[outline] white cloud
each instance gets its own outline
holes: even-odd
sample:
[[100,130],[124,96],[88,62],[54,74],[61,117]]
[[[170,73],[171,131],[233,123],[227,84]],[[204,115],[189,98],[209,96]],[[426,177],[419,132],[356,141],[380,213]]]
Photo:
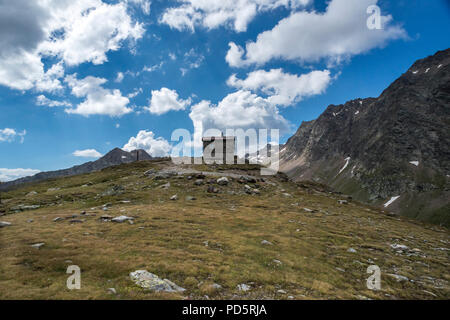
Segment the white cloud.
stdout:
[[273,69],[269,71],[259,70],[249,73],[247,78],[242,80],[233,75],[228,79],[227,84],[236,88],[250,90],[255,92],[259,91],[269,96],[268,101],[274,105],[285,106],[291,105],[300,101],[305,97],[311,96],[323,93],[331,82],[330,71],[326,70],[322,71],[314,71],[300,76],[284,73],[282,69]]
[[118,72],[115,80],[116,83],[121,83],[123,81],[124,77],[124,73],[122,72]]
[[273,59],[280,59],[304,62],[316,62],[325,58],[330,63],[338,63],[342,60],[378,47],[383,47],[390,40],[407,37],[405,30],[400,26],[391,24],[393,19],[391,15],[382,16],[383,30],[370,30],[367,26],[368,16],[366,10],[371,5],[377,4],[378,0],[332,0],[324,13],[302,11],[294,13],[282,20],[271,30],[259,34],[256,41],[247,43],[245,51],[231,42],[226,61],[233,67],[239,67],[251,64],[264,64]]
[[12,169],[0,168],[0,181],[3,182],[13,181],[14,180],[28,176],[32,176],[40,172],[40,170],[30,169],[21,169],[23,168]]
[[[71,65],[77,65],[86,62],[100,64],[107,61],[106,52],[111,51],[116,51],[127,41],[135,42],[143,36],[144,30],[143,25],[132,20],[131,16],[127,12],[127,3],[107,4],[99,0],[82,0],[78,1],[58,0],[41,0],[37,1],[21,0],[10,1],[6,0],[0,0],[0,84],[16,90],[31,90],[52,92],[63,89],[60,80],[64,75],[64,64]],[[48,57],[61,60],[47,69],[42,60]],[[132,2],[144,2],[138,0]]]
[[17,138],[21,139],[20,140],[20,144],[24,142],[24,138],[26,134],[26,130],[24,130],[21,132],[19,132],[14,129],[8,128],[4,128],[6,129],[0,129],[0,142],[12,142]]
[[226,96],[216,107],[208,101],[202,101],[191,108],[190,117],[193,122],[194,128],[194,146],[200,145],[203,132],[210,129],[217,129],[226,132],[226,129],[241,129],[245,130],[250,129],[279,129],[281,134],[290,132],[291,124],[280,114],[276,106],[269,101],[246,90],[240,90]]
[[158,64],[148,67],[149,66],[144,66],[142,70],[144,72],[153,72],[162,68],[164,64],[164,62],[163,61]]
[[73,152],[73,156],[79,157],[90,158],[99,158],[103,155],[94,149],[87,149],[85,150],[75,150],[77,151]]
[[128,2],[140,7],[144,14],[148,15],[150,14],[151,2],[152,1],[146,0],[124,0],[124,2]]
[[151,131],[143,130],[138,133],[136,137],[131,137],[128,142],[123,148],[123,150],[130,152],[134,150],[141,149],[145,150],[148,154],[154,157],[163,157],[168,156],[171,149],[169,142],[161,137],[155,138],[155,134]]
[[122,42],[126,40],[135,41],[141,38],[145,31],[141,23],[134,22],[127,12],[127,3],[107,4],[99,0],[69,1],[49,0],[45,0],[47,10],[51,13],[52,17],[48,30],[52,32],[56,31],[63,32],[64,36],[52,37],[40,45],[40,49],[44,54],[55,55],[63,59],[66,64],[71,65],[78,65],[85,62],[91,62],[94,64],[101,64],[107,61],[106,53],[109,51],[117,51],[121,46]]
[[59,106],[71,107],[72,105],[70,102],[66,101],[60,101],[52,100],[48,98],[44,95],[39,95],[36,99],[36,104],[39,106],[60,107]]
[[191,70],[200,68],[200,67],[205,59],[205,58],[202,54],[198,54],[194,49],[192,49],[186,53],[185,52],[183,62],[184,60],[184,66],[180,68],[180,70],[182,74],[182,76],[184,76]]
[[106,79],[89,76],[83,79],[79,80],[76,78],[76,74],[65,77],[65,81],[72,90],[73,95],[79,98],[83,97],[87,98],[74,109],[66,109],[66,113],[79,114],[84,116],[95,115],[107,115],[117,117],[119,117],[132,112],[132,109],[127,107],[130,101],[127,97],[122,96],[120,90],[116,89],[112,90],[103,88],[102,85],[106,83]]
[[179,0],[180,4],[178,7],[167,8],[159,22],[167,24],[172,28],[183,30],[185,29],[193,31],[199,26],[208,29],[214,29],[222,26],[226,26],[231,28],[238,32],[246,31],[248,25],[258,13],[276,9],[276,8],[283,7],[293,10],[308,5],[311,0],[210,0]]
[[171,90],[167,88],[161,88],[160,90],[156,90],[152,91],[152,97],[150,101],[150,106],[146,108],[150,113],[160,115],[164,114],[170,111],[174,111],[185,110],[187,106],[191,105],[191,99],[189,98],[186,100],[181,99],[178,94],[175,90]]
[[144,93],[143,92],[143,90],[144,89],[140,88],[131,93],[126,96],[130,99],[133,99],[134,98],[140,94]]

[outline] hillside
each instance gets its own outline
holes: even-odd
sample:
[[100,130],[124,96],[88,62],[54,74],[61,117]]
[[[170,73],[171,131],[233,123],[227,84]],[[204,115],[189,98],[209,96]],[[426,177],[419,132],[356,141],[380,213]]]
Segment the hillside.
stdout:
[[[169,160],[152,160],[119,165],[91,173],[25,185],[2,195],[3,202],[0,206],[0,299],[308,299],[450,299],[449,233],[447,229],[391,215],[331,192],[319,184],[289,182],[283,174],[273,177],[259,177],[259,166],[174,166]],[[137,270],[146,270],[186,290],[169,293],[145,290],[134,283],[128,274]],[[381,270],[381,291],[371,291],[366,288],[367,267],[377,264]],[[71,264],[81,267],[81,289],[71,291],[66,288],[67,269]]]
[[326,184],[361,201],[382,207],[387,204],[387,209],[405,216],[448,226],[450,225],[450,72],[450,48],[413,64],[411,68],[384,91],[379,98],[357,99],[338,106],[332,105],[316,120],[303,123],[295,135],[288,140],[281,153],[281,169],[296,181],[310,180]]
[[26,183],[30,183],[42,181],[54,178],[70,176],[88,173],[100,170],[108,167],[126,163],[130,163],[136,161],[150,160],[153,158],[144,150],[136,150],[129,152],[127,152],[119,148],[115,148],[99,159],[95,161],[89,162],[67,169],[39,173],[35,175],[0,184],[0,191],[5,190],[9,190]]

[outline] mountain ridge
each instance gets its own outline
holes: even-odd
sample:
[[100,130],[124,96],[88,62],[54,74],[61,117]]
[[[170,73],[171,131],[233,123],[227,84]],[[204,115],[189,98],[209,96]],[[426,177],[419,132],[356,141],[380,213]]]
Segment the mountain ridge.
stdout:
[[315,120],[304,122],[280,151],[281,170],[295,181],[310,180],[326,184],[337,190],[352,195],[357,199],[367,203],[384,206],[391,197],[401,196],[386,208],[395,212],[424,220],[449,224],[449,211],[450,137],[448,131],[450,124],[450,50],[447,49],[427,58],[416,61],[409,70],[392,83],[378,98],[355,99],[340,105],[331,105]]
[[0,184],[0,191],[6,191],[26,183],[38,182],[54,178],[72,176],[101,170],[105,168],[125,163],[129,163],[137,161],[152,160],[153,158],[143,149],[134,150],[130,152],[125,151],[119,148],[115,148],[97,160],[88,162],[65,169],[57,170],[53,171],[41,172],[35,175],[22,178]]

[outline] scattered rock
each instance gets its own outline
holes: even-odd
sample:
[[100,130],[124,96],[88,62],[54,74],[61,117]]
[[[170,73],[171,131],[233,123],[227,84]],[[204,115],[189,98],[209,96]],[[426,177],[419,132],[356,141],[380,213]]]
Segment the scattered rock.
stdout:
[[250,291],[251,289],[251,287],[249,285],[245,284],[241,284],[237,285],[237,287],[238,291],[245,292]]
[[84,220],[74,219],[73,219],[69,221],[72,225],[73,224],[84,223]]
[[196,200],[196,198],[192,196],[187,196],[186,199],[186,201],[192,201]]
[[389,276],[393,278],[398,282],[410,281],[409,280],[407,277],[395,274],[386,274]]
[[277,291],[277,293],[282,294],[286,294],[288,293],[284,290],[281,289]]
[[338,203],[342,205],[348,204],[348,201],[346,200],[338,200]]
[[13,225],[11,223],[7,222],[0,221],[0,228],[7,227]]
[[26,196],[26,197],[30,197],[39,194],[35,191],[33,191],[29,192]]
[[169,182],[165,184],[160,186],[161,189],[169,189],[171,186],[170,182]]
[[395,250],[408,250],[409,248],[408,246],[399,244],[391,244],[391,248]]
[[108,288],[107,290],[109,294],[113,294],[116,295],[117,293],[115,288]]
[[216,283],[212,284],[212,288],[216,290],[221,290],[222,288],[223,287],[219,284]]
[[292,197],[292,195],[288,193],[283,193],[282,195],[286,197]]
[[200,186],[204,184],[204,180],[201,179],[197,179],[194,183],[196,186]]
[[179,174],[175,171],[160,171],[154,175],[154,179],[157,180],[169,179],[170,178]]
[[150,176],[155,174],[158,172],[154,169],[151,169],[147,171],[143,174],[146,176]]
[[223,177],[219,179],[218,178],[217,182],[219,185],[224,186],[228,185],[229,181],[228,178],[224,177]]
[[125,216],[121,216],[114,218],[111,220],[112,222],[121,223],[126,222],[124,221],[134,220],[134,218]]
[[358,251],[353,248],[349,248],[347,251],[347,252],[351,253],[355,253]]
[[314,211],[308,208],[304,208],[302,209],[306,212],[312,213]]
[[34,248],[36,249],[40,249],[43,245],[44,247],[45,243],[37,243],[30,246]]
[[278,265],[282,265],[282,262],[279,260],[274,259],[273,262]]
[[343,269],[338,267],[336,267],[336,271],[337,270],[344,273],[347,272]]
[[145,289],[157,292],[183,292],[186,290],[180,287],[169,280],[165,279],[161,279],[156,275],[149,272],[145,270],[137,270],[137,271],[130,273],[130,277],[133,282],[137,285]]
[[272,243],[266,240],[262,240],[261,243],[263,245],[274,245]]
[[211,186],[208,187],[207,190],[208,193],[219,193],[219,189],[218,189],[215,187],[211,185]]
[[29,219],[28,221],[27,219],[27,223],[32,223],[35,221],[33,219]]
[[57,218],[53,219],[53,222],[58,222],[64,220],[64,219],[60,217],[55,217]]
[[100,218],[100,220],[105,221],[109,221],[113,219],[113,217],[108,215],[102,215]]
[[242,176],[238,179],[245,182],[246,183],[255,183],[257,182],[256,179],[250,176]]
[[174,195],[169,199],[173,201],[179,200],[178,199],[178,195]]
[[120,195],[124,193],[125,189],[123,186],[119,185],[114,185],[114,186],[107,190],[101,194],[102,197],[111,196],[116,196]]
[[11,208],[12,211],[19,211],[35,210],[40,208],[40,205],[25,205],[21,204],[15,207]]

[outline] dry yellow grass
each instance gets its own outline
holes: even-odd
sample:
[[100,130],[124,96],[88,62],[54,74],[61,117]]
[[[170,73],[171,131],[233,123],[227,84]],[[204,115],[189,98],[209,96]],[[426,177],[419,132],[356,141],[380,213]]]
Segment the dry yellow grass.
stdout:
[[[0,229],[0,299],[204,299],[206,294],[211,299],[286,299],[290,296],[296,299],[449,299],[449,230],[417,222],[388,216],[376,210],[351,202],[347,205],[338,205],[339,196],[311,187],[305,188],[277,177],[269,178],[268,183],[258,182],[261,196],[242,194],[243,185],[234,180],[226,187],[217,186],[222,193],[208,194],[205,186],[197,186],[185,176],[156,181],[142,175],[147,169],[168,166],[169,162],[143,162],[106,169],[97,173],[55,180],[28,186],[4,194],[3,210],[7,212],[0,220],[11,222],[12,226]],[[138,287],[129,279],[129,272],[144,268],[187,289],[183,294],[152,293]],[[382,270],[382,291],[371,291],[366,288],[367,266],[377,264]],[[81,290],[70,291],[66,287],[68,265],[78,265],[81,269]],[[98,219],[103,214],[114,216],[125,215],[135,217],[135,224],[103,222]],[[53,223],[55,217],[67,218],[82,211],[87,212],[83,223],[71,224],[69,219]],[[114,196],[97,196],[114,185],[124,186],[124,193]],[[398,253],[389,246],[395,242],[416,250],[414,254]],[[14,213],[11,209],[20,204],[41,205],[39,209]],[[236,286],[242,283],[249,284],[252,289],[245,293],[237,291]],[[388,274],[402,275],[413,281],[398,282]],[[241,172],[256,174],[255,167],[240,166]],[[158,187],[168,181],[172,184],[168,191]],[[105,213],[100,207],[108,202],[113,205]],[[32,248],[31,244],[45,242],[40,250]],[[107,288],[116,288],[117,294],[109,294]],[[178,194],[179,201],[169,200],[173,194]],[[197,200],[188,202],[187,195],[195,196]],[[268,240],[273,245],[261,245],[262,240]],[[211,286],[215,283],[224,287],[219,290]],[[38,195],[26,196],[30,191],[36,191]],[[305,207],[316,212],[306,212]],[[357,253],[348,252],[353,247]],[[59,190],[47,191],[51,187]],[[277,293],[281,289],[287,293]]]

